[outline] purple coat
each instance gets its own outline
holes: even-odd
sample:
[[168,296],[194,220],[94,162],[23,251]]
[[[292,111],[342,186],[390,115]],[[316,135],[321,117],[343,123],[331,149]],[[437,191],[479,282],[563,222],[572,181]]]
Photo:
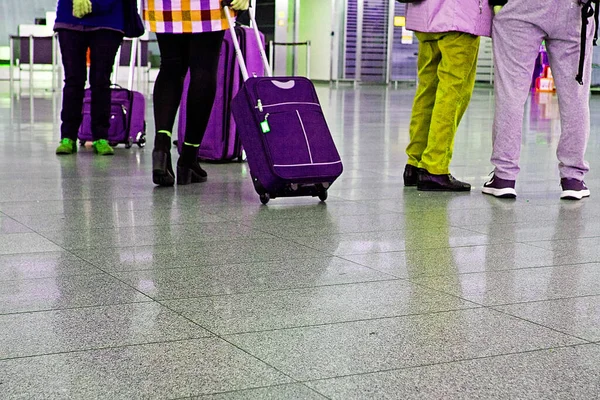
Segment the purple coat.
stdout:
[[492,12],[492,7],[488,5],[488,0],[423,0],[416,3],[412,3],[407,5],[406,25],[407,29],[420,32],[435,33],[456,31],[468,33],[478,36],[491,36]]

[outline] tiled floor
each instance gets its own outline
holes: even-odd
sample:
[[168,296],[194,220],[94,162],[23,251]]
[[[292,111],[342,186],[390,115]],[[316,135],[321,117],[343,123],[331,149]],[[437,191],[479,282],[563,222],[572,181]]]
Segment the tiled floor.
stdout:
[[[594,197],[580,202],[560,202],[555,150],[559,132],[557,101],[551,96],[537,96],[528,106],[517,201],[508,201],[485,197],[478,191],[489,173],[493,97],[489,88],[478,88],[457,137],[452,173],[476,185],[471,194],[427,194],[401,186],[413,88],[318,88],[345,165],[345,173],[331,189],[327,205],[312,199],[275,199],[265,208],[254,193],[245,164],[208,165],[209,183],[183,187],[155,189],[150,180],[150,148],[118,149],[114,158],[99,158],[84,148],[77,156],[56,157],[60,97],[42,89],[10,91],[6,83],[0,83],[0,398],[5,399],[327,399],[452,399],[456,398],[589,399],[600,397],[600,248],[600,178],[597,173],[600,150],[600,115],[596,114],[588,155],[593,168],[587,180]],[[591,98],[594,112],[600,105],[600,97]],[[153,125],[149,107],[148,120],[150,133]]]

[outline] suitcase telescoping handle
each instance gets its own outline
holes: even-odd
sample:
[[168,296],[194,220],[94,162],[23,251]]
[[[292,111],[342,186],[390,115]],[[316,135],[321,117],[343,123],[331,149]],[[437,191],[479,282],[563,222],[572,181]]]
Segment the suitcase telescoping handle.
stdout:
[[[244,81],[249,80],[249,75],[246,64],[235,29],[235,21],[231,15],[229,6],[230,2],[227,0],[224,3],[224,10],[229,23],[229,28],[235,49],[236,55],[242,74]],[[266,52],[261,39],[259,30],[256,22],[254,9],[251,6],[248,10],[252,24],[252,26],[259,49],[265,72],[268,77],[272,77],[272,70],[267,58]]]

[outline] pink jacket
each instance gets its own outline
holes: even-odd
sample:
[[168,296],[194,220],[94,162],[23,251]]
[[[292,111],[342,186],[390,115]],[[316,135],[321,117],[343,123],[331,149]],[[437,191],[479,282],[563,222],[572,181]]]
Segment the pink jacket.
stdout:
[[491,36],[492,9],[487,0],[423,0],[416,3],[412,3],[407,5],[406,25],[407,29],[420,32],[432,33],[458,31],[472,34],[478,36]]

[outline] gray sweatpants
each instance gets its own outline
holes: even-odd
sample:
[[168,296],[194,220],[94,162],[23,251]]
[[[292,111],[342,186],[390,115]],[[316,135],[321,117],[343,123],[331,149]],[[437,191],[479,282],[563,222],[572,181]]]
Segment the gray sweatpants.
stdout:
[[590,130],[589,106],[593,34],[594,30],[593,17],[589,21],[583,86],[576,81],[579,62],[581,35],[581,7],[578,0],[510,0],[494,18],[492,35],[495,66],[495,90],[496,106],[493,130],[493,152],[491,160],[495,167],[495,175],[501,179],[516,180],[519,170],[524,105],[529,94],[533,71],[540,44],[545,40],[558,97],[562,130],[557,152],[561,178],[571,178],[582,180],[589,167],[584,157]]

